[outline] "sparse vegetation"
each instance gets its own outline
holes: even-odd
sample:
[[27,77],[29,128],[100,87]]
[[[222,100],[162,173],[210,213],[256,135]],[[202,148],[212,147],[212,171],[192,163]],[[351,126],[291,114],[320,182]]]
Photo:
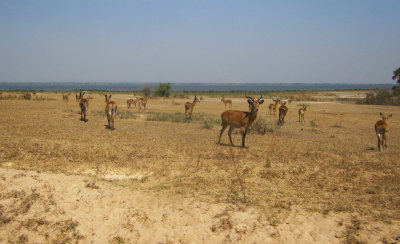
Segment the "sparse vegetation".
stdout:
[[[296,228],[294,216],[325,216],[316,220],[323,221],[340,217],[344,222],[335,229],[338,241],[351,242],[370,240],[363,237],[394,241],[396,236],[387,236],[383,228],[400,229],[400,173],[399,168],[400,146],[399,107],[377,106],[360,106],[355,104],[311,103],[313,122],[302,124],[298,123],[297,102],[287,105],[289,109],[284,127],[277,130],[274,124],[277,118],[267,114],[269,101],[261,105],[246,144],[249,148],[230,147],[227,136],[222,138],[223,145],[217,145],[221,121],[220,115],[225,109],[220,103],[220,96],[206,97],[194,113],[192,121],[186,121],[181,98],[181,107],[163,99],[149,99],[149,108],[145,113],[119,106],[118,115],[117,130],[111,132],[103,128],[106,123],[104,98],[91,100],[89,108],[89,123],[80,123],[77,102],[63,102],[59,93],[42,93],[43,98],[56,100],[48,103],[20,100],[0,100],[0,128],[2,135],[0,142],[0,177],[2,188],[0,196],[0,233],[3,242],[16,242],[23,233],[29,242],[65,243],[80,241],[89,242],[95,237],[89,229],[106,225],[110,234],[101,240],[109,241],[119,237],[125,242],[146,242],[143,230],[153,231],[161,225],[177,227],[170,232],[184,239],[179,231],[187,216],[210,218],[213,222],[207,223],[209,242],[223,240],[211,238],[230,235],[232,241],[245,241],[257,234],[280,241],[280,235],[287,235],[291,231],[273,232],[277,228]],[[379,110],[393,113],[388,139],[388,150],[378,155],[373,125],[379,118]],[[248,107],[246,100],[235,99],[234,109],[247,111]],[[112,94],[116,102],[122,105],[126,103],[127,94]],[[232,133],[236,146],[240,138],[240,134]],[[107,213],[91,211],[95,208],[106,209]],[[359,222],[359,227],[351,221],[353,214]],[[164,212],[151,215],[151,209],[157,209]],[[308,226],[321,224],[311,221]],[[34,184],[23,183],[31,179]],[[3,92],[3,97],[10,93]]]

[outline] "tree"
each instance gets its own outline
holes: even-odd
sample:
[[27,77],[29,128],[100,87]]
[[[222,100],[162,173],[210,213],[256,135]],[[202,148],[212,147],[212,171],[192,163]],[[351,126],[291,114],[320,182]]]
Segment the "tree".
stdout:
[[398,68],[394,71],[393,70],[393,75],[392,79],[395,80],[397,79],[397,83],[400,87],[400,67]]
[[171,87],[170,83],[160,83],[156,88],[154,94],[155,92],[155,95],[163,97],[169,97],[171,92],[171,90],[170,92]]
[[146,85],[146,87],[145,85],[142,89],[142,93],[143,92],[145,97],[149,97],[151,94],[151,86]]

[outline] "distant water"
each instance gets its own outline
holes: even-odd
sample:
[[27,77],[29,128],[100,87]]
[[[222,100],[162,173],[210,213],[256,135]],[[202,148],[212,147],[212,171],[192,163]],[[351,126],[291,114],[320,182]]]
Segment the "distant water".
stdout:
[[[384,88],[388,89],[394,86],[394,84],[378,84],[326,83],[171,83],[171,89],[175,91],[274,91],[297,90],[341,90],[364,89]],[[147,85],[155,88],[159,83],[116,83],[94,82],[0,82],[0,90],[32,90],[55,91],[78,90],[93,90],[116,91],[140,91],[143,87]]]

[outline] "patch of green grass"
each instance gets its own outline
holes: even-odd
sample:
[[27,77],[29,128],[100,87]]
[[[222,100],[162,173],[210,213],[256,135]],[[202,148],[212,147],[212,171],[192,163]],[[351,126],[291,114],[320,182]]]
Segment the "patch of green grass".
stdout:
[[147,121],[162,121],[166,122],[183,123],[187,123],[192,121],[199,122],[205,121],[206,119],[208,124],[215,124],[220,123],[220,119],[215,116],[210,115],[205,113],[193,113],[192,118],[191,120],[187,119],[186,118],[184,113],[177,112],[175,113],[150,112],[147,113]]

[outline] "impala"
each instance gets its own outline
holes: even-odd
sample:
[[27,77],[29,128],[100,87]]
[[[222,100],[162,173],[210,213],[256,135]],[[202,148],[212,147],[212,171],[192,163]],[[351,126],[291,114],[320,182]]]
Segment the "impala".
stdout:
[[140,106],[141,104],[144,108],[145,111],[148,99],[144,97],[143,97],[139,99],[139,107],[141,110],[141,106]]
[[272,101],[275,103],[270,104],[269,107],[269,113],[271,116],[273,110],[274,114],[274,118],[276,115],[276,111],[277,105],[280,101],[281,100],[277,99]]
[[128,110],[130,108],[131,104],[134,104],[135,108],[137,103],[138,103],[139,99],[129,99],[127,100],[127,104]]
[[105,93],[105,98],[106,104],[105,109],[107,117],[108,123],[108,128],[112,130],[115,129],[114,124],[114,122],[117,110],[117,105],[114,101],[110,101],[111,95],[107,96]]
[[226,105],[229,104],[231,108],[232,106],[232,100],[226,100],[224,96],[222,96],[221,103],[224,102],[225,106],[226,109]]
[[84,120],[82,121],[87,122],[88,120],[87,121],[86,116],[88,109],[89,103],[89,99],[87,99],[83,98],[83,94],[81,92],[81,97],[82,97],[79,102],[79,106],[81,110],[81,120]]
[[277,122],[281,125],[284,125],[284,119],[287,113],[288,109],[285,105],[286,103],[287,102],[283,102],[283,103],[279,108],[279,122]]
[[245,147],[245,138],[249,128],[254,121],[256,119],[259,107],[264,101],[260,99],[262,99],[262,95],[256,100],[250,97],[245,94],[248,102],[251,106],[251,111],[249,112],[233,110],[227,110],[221,114],[222,127],[220,132],[218,144],[220,144],[221,137],[223,133],[227,126],[230,126],[228,133],[229,138],[232,146],[234,145],[232,141],[231,134],[234,128],[241,128],[242,143],[242,147]]
[[375,130],[378,140],[378,148],[380,152],[383,151],[384,148],[387,148],[386,138],[386,134],[388,131],[388,125],[386,121],[392,116],[391,114],[385,117],[383,113],[381,112],[380,114],[382,118],[382,120],[377,121],[375,125]]
[[185,103],[185,113],[186,119],[191,119],[192,117],[192,113],[195,106],[198,101],[199,101],[196,95],[195,95],[194,99],[192,103],[188,102]]
[[2,92],[0,92],[0,100],[2,100],[3,99]]
[[305,122],[305,118],[304,117],[306,110],[306,106],[304,105],[303,104],[302,108],[300,108],[298,112],[299,114],[299,122],[303,121],[304,122]]
[[25,93],[27,94],[23,95],[23,98],[26,100],[30,100],[31,98],[31,94],[29,93]]
[[68,101],[69,99],[69,97],[70,93],[68,94],[62,94],[62,97],[63,101]]

